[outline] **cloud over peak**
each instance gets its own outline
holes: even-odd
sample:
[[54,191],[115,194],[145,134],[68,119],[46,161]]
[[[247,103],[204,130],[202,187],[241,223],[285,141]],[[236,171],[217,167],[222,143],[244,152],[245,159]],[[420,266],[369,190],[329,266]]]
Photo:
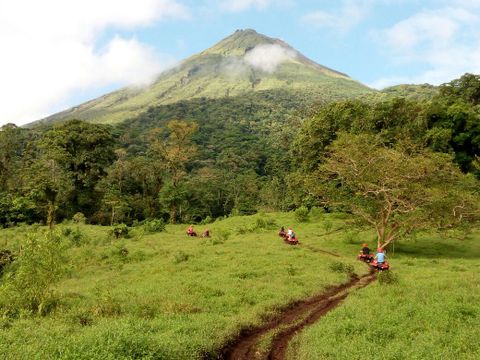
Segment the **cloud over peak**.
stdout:
[[289,49],[277,44],[264,44],[262,45],[258,45],[247,53],[244,57],[244,61],[249,65],[255,68],[268,73],[273,73],[277,68],[281,64],[288,60],[296,58],[296,54],[294,50]]

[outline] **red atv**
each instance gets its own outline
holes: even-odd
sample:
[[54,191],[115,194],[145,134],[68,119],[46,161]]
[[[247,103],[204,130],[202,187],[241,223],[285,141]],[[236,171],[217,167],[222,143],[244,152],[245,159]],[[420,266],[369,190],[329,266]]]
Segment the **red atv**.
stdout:
[[294,237],[291,238],[287,236],[288,237],[284,237],[284,241],[289,244],[292,245],[297,245],[299,243],[298,238]]
[[370,262],[370,266],[375,269],[379,271],[382,271],[389,270],[389,266],[388,262],[381,263],[379,264],[374,258],[374,260]]
[[374,255],[372,254],[366,254],[360,253],[357,257],[357,259],[363,261],[367,263],[371,263],[374,259]]

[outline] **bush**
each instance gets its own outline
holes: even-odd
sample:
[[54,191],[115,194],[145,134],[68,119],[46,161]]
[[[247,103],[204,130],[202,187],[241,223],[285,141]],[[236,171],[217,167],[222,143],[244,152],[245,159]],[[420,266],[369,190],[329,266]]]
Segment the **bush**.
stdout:
[[163,219],[152,219],[154,220],[149,220],[144,222],[144,228],[148,233],[152,233],[161,232],[165,230],[165,223]]
[[128,234],[129,230],[127,225],[122,223],[115,226],[114,227],[111,231],[111,232],[114,236],[117,239],[121,237],[126,237]]
[[352,274],[354,273],[354,269],[353,265],[344,263],[339,261],[336,261],[329,264],[329,269],[334,272],[350,274]]
[[126,261],[128,257],[129,253],[128,249],[122,244],[118,244],[120,245],[115,246],[111,253],[112,256],[122,261]]
[[56,232],[50,232],[46,234],[29,234],[22,243],[22,247],[14,264],[5,275],[3,284],[0,289],[0,307],[4,307],[4,313],[12,315],[16,314],[22,311],[33,312],[44,315],[53,309],[57,303],[56,297],[52,290],[53,285],[60,279],[67,269],[67,259],[65,255],[66,246],[61,236]]
[[384,285],[390,285],[398,283],[398,278],[396,274],[390,270],[386,271],[380,271],[377,277],[379,284]]
[[294,212],[295,219],[299,222],[307,222],[309,219],[309,211],[307,207],[303,206],[302,206],[297,209]]
[[62,229],[62,235],[70,240],[73,245],[79,247],[77,246],[81,246],[84,242],[85,238],[85,236],[78,226],[74,231],[71,227],[66,227]]
[[211,216],[208,216],[199,223],[203,225],[204,225],[212,223],[214,221]]
[[84,214],[80,212],[75,213],[72,218],[73,223],[78,224],[85,224],[86,222],[86,218]]

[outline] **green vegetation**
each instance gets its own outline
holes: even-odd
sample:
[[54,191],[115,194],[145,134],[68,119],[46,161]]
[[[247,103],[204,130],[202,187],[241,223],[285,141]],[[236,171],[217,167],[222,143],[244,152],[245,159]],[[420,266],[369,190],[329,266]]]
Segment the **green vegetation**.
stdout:
[[[254,98],[256,93],[274,90],[282,90],[294,96],[302,96],[312,104],[316,101],[329,101],[361,96],[375,93],[375,91],[351,79],[345,75],[315,63],[302,55],[282,41],[259,34],[252,30],[238,31],[210,48],[185,60],[174,68],[161,74],[152,84],[145,87],[121,89],[47,118],[43,122],[48,123],[75,118],[100,123],[118,123],[126,119],[138,116],[150,106],[172,104],[190,99],[214,99],[234,97],[251,94]],[[254,67],[244,61],[244,55],[257,46],[266,44],[280,46],[293,55],[277,68],[275,72],[269,72]]]
[[[237,336],[241,329],[261,324],[292,302],[320,293],[330,285],[346,282],[351,273],[365,274],[368,268],[354,257],[363,242],[373,242],[374,232],[356,227],[355,233],[341,229],[352,229],[352,217],[341,214],[313,214],[309,223],[296,223],[294,214],[271,213],[252,216],[233,217],[208,225],[214,238],[208,239],[186,237],[184,225],[167,225],[166,231],[156,234],[146,234],[141,226],[130,229],[128,239],[116,240],[109,232],[109,228],[89,225],[57,226],[65,234],[62,243],[74,242],[75,232],[81,232],[83,239],[80,246],[65,247],[63,263],[70,266],[58,273],[55,269],[48,273],[55,279],[47,284],[49,297],[40,310],[28,311],[30,305],[10,301],[16,298],[10,291],[10,275],[23,265],[10,265],[1,286],[0,355],[6,359],[31,358],[92,359],[140,357],[144,358],[197,359],[215,355],[228,340]],[[478,275],[480,248],[478,231],[468,232],[450,230],[441,234],[430,231],[396,243],[388,252],[392,270],[367,288],[353,292],[341,306],[304,331],[291,345],[292,359],[329,358],[360,358],[373,351],[385,358],[425,358],[426,353],[445,357],[477,358],[480,350],[473,338],[478,331],[479,298]],[[0,231],[0,248],[9,248],[18,253],[27,233],[35,229],[24,226]],[[270,228],[274,220],[277,224],[292,225],[301,238],[302,246],[288,246]],[[268,348],[274,332],[266,335],[259,345]],[[30,258],[20,255],[14,262],[27,264]],[[43,228],[37,228],[35,239],[42,239]],[[324,254],[321,250],[337,253],[340,257]],[[325,224],[330,224],[330,231],[323,231]],[[370,345],[374,343],[381,348],[377,351]],[[374,324],[379,321],[385,322],[383,327]],[[405,338],[416,346],[406,345]],[[254,229],[246,232],[237,229]]]
[[[339,308],[331,312],[314,325],[305,329],[290,345],[290,359],[362,359],[369,356],[384,359],[435,359],[440,358],[477,359],[480,355],[480,347],[476,338],[480,330],[479,320],[480,314],[480,260],[480,233],[476,231],[462,240],[447,238],[442,234],[428,233],[418,238],[403,242],[395,248],[395,255],[391,254],[390,261],[394,265],[392,273],[396,275],[396,281],[379,281],[350,295]],[[391,272],[383,274],[392,277]]]
[[[476,229],[480,215],[480,76],[469,74],[437,88],[405,86],[374,93],[346,76],[314,63],[297,53],[271,73],[253,68],[240,58],[259,44],[279,45],[294,53],[287,45],[249,30],[239,32],[167,73],[147,89],[123,90],[91,102],[28,130],[9,124],[0,129],[0,354],[3,358],[108,359],[201,359],[218,357],[220,349],[246,329],[265,323],[291,304],[368,272],[367,267],[354,259],[363,241],[387,249],[393,270],[380,274],[377,283],[352,294],[343,305],[299,336],[290,348],[292,358],[366,358],[373,352],[384,358],[479,358],[480,349],[473,334],[478,333],[478,278],[480,233]],[[301,245],[288,246],[276,234],[280,226],[293,226]],[[212,232],[210,237],[186,237],[185,226],[176,223],[202,224]],[[275,328],[260,341],[261,352],[267,350],[280,330]],[[73,114],[90,122],[75,120],[52,124]],[[126,120],[113,126],[94,123]]]
[[[81,245],[67,248],[65,263],[71,266],[61,279],[48,287],[54,297],[39,315],[23,311],[23,304],[11,303],[11,293],[3,289],[11,283],[7,274],[1,291],[0,356],[5,359],[32,358],[94,359],[142,357],[146,358],[193,359],[215,353],[227,340],[235,337],[241,329],[262,323],[290,303],[320,292],[328,286],[348,281],[348,273],[331,270],[331,264],[340,259],[311,250],[317,248],[340,252],[342,261],[349,269],[361,275],[368,270],[352,256],[357,246],[336,241],[333,235],[323,236],[318,230],[320,223],[296,223],[293,214],[274,213],[244,217],[234,217],[208,225],[213,237],[209,239],[186,237],[184,225],[168,225],[165,231],[157,234],[145,234],[141,228],[130,229],[128,239],[118,240],[108,234],[110,228],[86,225],[77,225],[84,238]],[[292,225],[309,247],[287,246],[276,234],[277,230],[265,229],[273,220],[278,224]],[[17,253],[31,227],[18,227],[0,231],[0,248],[8,247]],[[337,227],[341,227],[343,222],[333,215],[324,215]],[[235,234],[235,229],[256,228],[246,233]],[[40,238],[44,228],[38,228],[36,236]],[[58,225],[59,229],[66,230],[71,225]],[[25,261],[19,252],[18,263]],[[9,269],[15,274],[15,266]]]

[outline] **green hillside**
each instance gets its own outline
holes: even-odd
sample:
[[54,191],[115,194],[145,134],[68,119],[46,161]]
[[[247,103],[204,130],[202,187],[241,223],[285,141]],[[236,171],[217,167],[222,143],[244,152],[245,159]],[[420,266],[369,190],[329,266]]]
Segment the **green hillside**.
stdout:
[[375,92],[371,89],[341,73],[320,65],[310,60],[281,40],[270,38],[249,29],[239,30],[210,48],[185,60],[175,67],[163,73],[149,86],[142,88],[124,88],[44,119],[43,123],[74,118],[101,123],[116,123],[128,118],[134,117],[151,106],[175,103],[179,101],[197,98],[222,98],[273,90],[281,90],[295,94],[300,94],[307,99],[329,101],[360,96]]

